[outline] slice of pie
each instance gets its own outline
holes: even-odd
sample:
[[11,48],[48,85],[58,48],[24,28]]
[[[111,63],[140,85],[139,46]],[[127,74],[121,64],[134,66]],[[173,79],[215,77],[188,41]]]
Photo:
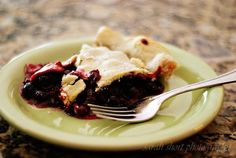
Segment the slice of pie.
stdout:
[[23,87],[21,93],[24,98],[31,104],[33,104],[39,107],[55,107],[60,108],[70,115],[82,118],[86,118],[92,116],[92,113],[87,105],[89,103],[93,103],[108,106],[122,106],[133,107],[138,100],[144,97],[152,95],[157,95],[163,92],[164,89],[163,82],[169,78],[177,66],[176,62],[166,49],[157,42],[144,36],[127,37],[106,27],[102,27],[98,32],[93,46],[84,44],[78,54],[73,56],[67,60],[62,62],[58,61],[54,63],[49,63],[44,65],[38,64],[27,64],[25,68],[25,79],[23,83]]

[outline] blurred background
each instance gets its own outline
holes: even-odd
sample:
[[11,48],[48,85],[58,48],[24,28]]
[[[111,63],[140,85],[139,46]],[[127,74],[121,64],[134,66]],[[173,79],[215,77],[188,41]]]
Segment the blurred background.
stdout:
[[232,53],[236,51],[236,0],[142,0],[132,0],[128,1],[124,0],[35,0],[0,0],[0,64],[2,65],[13,55],[19,53],[24,50],[50,41],[75,38],[79,38],[83,36],[93,36],[101,25],[107,25],[124,33],[133,35],[144,34],[161,41],[170,43],[178,46],[193,53],[199,54],[207,59],[220,58],[232,58]]
[[[218,73],[222,73],[230,70],[236,67],[236,0],[133,0],[33,0],[0,0],[0,68],[16,55],[26,50],[40,45],[49,42],[57,40],[74,39],[94,35],[100,26],[106,25],[130,35],[144,34],[162,42],[170,43],[198,56],[204,60]],[[235,140],[236,124],[235,118],[236,100],[234,95],[236,92],[236,86],[231,86],[231,88],[226,86],[226,91],[225,104],[220,114],[210,126],[197,136],[189,139],[186,141],[199,140],[208,143],[212,141],[221,143],[225,143],[232,146],[236,146]],[[13,156],[20,157],[31,157],[50,153],[46,148],[55,148],[24,135],[8,125],[3,119],[0,123],[0,149],[2,154],[9,157]],[[236,155],[235,150],[228,151],[230,152],[216,153],[211,152],[198,154],[206,154],[208,156]],[[62,157],[76,151],[60,150],[59,154],[55,152],[51,152],[52,156]],[[184,157],[188,157],[193,153],[188,153],[182,154],[177,152],[172,154]],[[86,157],[86,152],[81,155]]]

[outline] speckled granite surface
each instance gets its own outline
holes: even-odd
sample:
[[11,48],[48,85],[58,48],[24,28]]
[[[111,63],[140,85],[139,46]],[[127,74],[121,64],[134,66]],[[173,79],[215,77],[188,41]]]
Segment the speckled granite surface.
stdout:
[[[14,56],[23,51],[47,42],[56,40],[76,38],[83,36],[93,35],[101,25],[107,25],[128,34],[144,34],[152,37],[158,40],[170,43],[197,55],[204,59],[217,73],[224,73],[236,67],[236,0],[200,0],[196,1],[186,0],[146,0],[134,0],[130,1],[120,0],[92,0],[88,1],[82,0],[18,0],[0,0],[0,68]],[[10,158],[15,157],[29,158],[56,157],[62,158],[83,157],[167,157],[183,157],[187,158],[196,157],[236,157],[236,85],[232,84],[225,86],[225,97],[222,109],[219,114],[211,124],[201,132],[191,137],[171,146],[167,146],[160,149],[151,148],[153,149],[143,151],[110,153],[104,152],[95,152],[66,149],[42,142],[30,137],[8,125],[2,118],[0,121],[0,157]],[[192,145],[192,148],[186,148]]]

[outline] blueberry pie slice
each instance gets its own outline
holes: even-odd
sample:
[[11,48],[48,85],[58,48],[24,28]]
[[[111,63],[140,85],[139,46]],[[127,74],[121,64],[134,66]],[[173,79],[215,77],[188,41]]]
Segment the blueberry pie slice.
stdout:
[[63,62],[59,61],[43,65],[41,64],[27,64],[25,67],[25,79],[21,91],[22,96],[31,104],[40,107],[54,107],[62,109],[69,115],[81,118],[93,118],[94,116],[87,105],[89,103],[93,103],[108,106],[124,106],[133,107],[138,100],[146,96],[155,95],[162,93],[164,89],[163,82],[169,78],[177,66],[176,61],[171,57],[166,49],[157,42],[144,36],[127,37],[106,27],[102,27],[98,32],[93,46],[84,44],[78,54],[75,55]]

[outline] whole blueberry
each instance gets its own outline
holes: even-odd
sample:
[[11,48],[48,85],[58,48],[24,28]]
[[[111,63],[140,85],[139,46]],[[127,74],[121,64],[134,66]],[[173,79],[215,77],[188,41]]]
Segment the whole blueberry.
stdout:
[[85,116],[89,114],[90,110],[88,106],[84,105],[81,105],[75,104],[73,105],[74,109],[74,113],[78,116],[80,117],[81,116]]
[[22,95],[27,99],[29,99],[33,97],[32,93],[33,95],[35,91],[35,87],[29,82],[28,82],[24,84],[22,91]]
[[39,101],[45,101],[47,99],[48,95],[44,92],[37,90],[36,92],[35,90],[34,98]]

